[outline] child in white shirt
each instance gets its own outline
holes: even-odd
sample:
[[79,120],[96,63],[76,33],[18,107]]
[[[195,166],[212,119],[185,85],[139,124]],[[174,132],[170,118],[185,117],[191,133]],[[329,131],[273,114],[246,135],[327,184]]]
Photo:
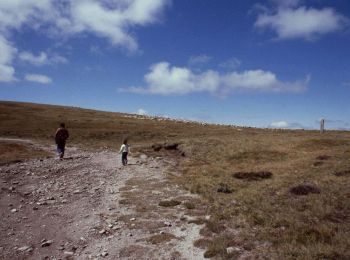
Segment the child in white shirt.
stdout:
[[124,166],[127,165],[128,159],[127,161],[127,156],[130,150],[128,143],[127,145],[127,141],[126,138],[123,142],[123,144],[121,146],[119,153],[122,153],[122,163]]

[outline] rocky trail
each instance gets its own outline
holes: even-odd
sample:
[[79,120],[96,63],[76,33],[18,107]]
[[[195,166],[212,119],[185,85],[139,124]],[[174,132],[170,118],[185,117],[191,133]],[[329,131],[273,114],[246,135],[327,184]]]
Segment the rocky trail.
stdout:
[[[29,160],[0,166],[0,259],[199,259],[203,259],[203,250],[193,246],[193,242],[200,237],[199,232],[202,226],[190,222],[198,216],[205,216],[206,210],[199,202],[198,198],[170,182],[166,175],[173,171],[176,162],[169,158],[140,156],[129,158],[129,165],[122,167],[119,155],[111,151],[95,152],[87,152],[69,146],[66,153],[67,158],[63,160],[52,158]],[[185,205],[196,204],[194,209]]]

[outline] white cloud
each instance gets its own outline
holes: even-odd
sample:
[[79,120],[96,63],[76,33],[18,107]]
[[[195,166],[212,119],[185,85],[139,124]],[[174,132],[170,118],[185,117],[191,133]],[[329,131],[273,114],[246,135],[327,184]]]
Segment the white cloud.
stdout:
[[50,84],[52,83],[52,79],[47,76],[38,74],[28,74],[25,76],[25,80],[32,82],[34,82],[42,84]]
[[139,108],[136,113],[139,115],[146,115],[149,113],[147,111],[141,108]]
[[20,60],[30,63],[37,66],[45,64],[48,62],[47,54],[45,52],[41,52],[38,56],[33,55],[32,53],[26,52],[21,52],[18,57],[19,57]]
[[209,56],[204,54],[200,54],[202,55],[195,56],[191,56],[188,62],[191,65],[204,64],[209,62],[209,61],[213,58]]
[[13,59],[17,51],[17,49],[13,47],[11,43],[4,38],[4,37],[0,35],[0,82],[8,82],[15,81],[16,79],[14,75],[15,71],[13,67],[11,65]]
[[18,58],[22,61],[32,64],[36,66],[46,65],[60,63],[67,63],[68,61],[66,58],[57,54],[50,56],[45,52],[40,52],[37,56],[29,52],[26,51],[24,52],[19,53]]
[[[0,65],[0,81],[13,81],[15,70],[12,63],[16,48],[9,44],[9,37],[14,32],[20,33],[23,27],[39,31],[51,37],[55,35],[56,39],[74,37],[80,34],[91,34],[101,38],[107,39],[115,46],[126,48],[130,51],[136,51],[138,47],[137,41],[132,31],[133,28],[147,25],[158,21],[162,12],[167,5],[170,4],[171,0],[64,0],[0,0],[0,46],[1,50]],[[46,52],[42,52],[37,55],[27,52],[21,51],[19,58],[22,60],[38,66],[38,65],[58,63],[66,63],[67,59],[58,55],[49,56]],[[2,51],[6,48],[6,52]]]
[[267,127],[271,128],[282,129],[308,129],[310,128],[302,125],[302,124],[294,122],[291,123],[286,121],[275,121],[277,122],[273,122]]
[[64,64],[69,62],[68,59],[58,54],[54,54],[51,56],[49,56],[49,60],[48,64]]
[[3,31],[10,29],[20,29],[24,23],[31,27],[39,27],[40,21],[45,20],[52,14],[51,10],[53,6],[50,0],[0,0],[0,30]]
[[264,12],[266,13],[259,14],[255,23],[255,27],[262,28],[266,28],[270,29],[276,33],[278,38],[281,39],[302,38],[310,40],[325,34],[332,33],[343,29],[348,22],[348,19],[331,8],[316,9],[314,8],[307,8],[303,6],[294,8],[290,6],[279,7],[276,12],[272,13]]
[[228,60],[219,64],[219,67],[227,69],[231,69],[232,70],[236,69],[241,65],[241,61],[239,59],[235,58],[232,58]]
[[0,64],[0,82],[9,82],[16,81],[15,75],[14,77],[15,72],[14,68],[11,66]]
[[304,81],[286,82],[279,81],[274,73],[262,70],[249,70],[241,72],[234,71],[223,74],[213,70],[209,70],[199,73],[195,73],[188,68],[171,66],[168,62],[161,62],[150,66],[150,72],[144,76],[147,87],[133,87],[121,90],[137,93],[145,93],[167,95],[180,95],[195,92],[209,92],[215,94],[226,94],[232,91],[239,90],[264,91],[275,92],[288,91],[292,91],[296,92],[305,90],[310,79],[309,75]]
[[279,121],[275,122],[272,122],[270,125],[271,128],[287,128],[289,127],[289,123],[285,121]]
[[135,26],[144,26],[158,20],[161,12],[170,2],[170,0],[122,0],[118,1],[112,0],[105,0],[101,1],[95,0],[2,0],[0,3],[0,30],[3,31],[11,29],[15,29],[19,30],[24,24],[29,27],[36,29],[48,26],[59,34],[67,34],[71,35],[77,33],[92,33],[100,37],[108,38],[113,44],[133,49],[137,48],[137,43],[129,30]]
[[138,45],[134,36],[130,33],[130,29],[136,26],[144,26],[155,22],[159,19],[159,15],[166,5],[170,3],[170,0],[125,0],[119,1],[107,0],[103,1],[91,0],[77,1],[69,0],[69,4],[71,12],[67,15],[62,17],[60,21],[57,25],[64,32],[71,35],[77,33],[92,33],[100,37],[108,38],[113,45],[125,47],[130,51],[134,51],[138,49]]

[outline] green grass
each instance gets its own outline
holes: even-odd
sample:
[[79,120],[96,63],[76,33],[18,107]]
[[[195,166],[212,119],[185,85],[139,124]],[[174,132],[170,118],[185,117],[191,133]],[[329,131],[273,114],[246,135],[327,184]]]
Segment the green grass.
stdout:
[[[215,256],[221,258],[230,258],[226,251],[227,246],[239,247],[254,256],[260,256],[269,259],[350,259],[350,173],[350,133],[343,131],[327,131],[322,134],[317,131],[307,131],[275,130],[219,126],[146,119],[141,120],[127,117],[123,114],[64,107],[6,102],[0,102],[0,136],[30,138],[45,142],[53,142],[53,135],[60,121],[65,121],[71,135],[68,143],[90,149],[108,148],[114,150],[118,149],[123,138],[127,135],[134,149],[156,156],[162,155],[173,156],[172,151],[154,151],[151,146],[157,143],[180,143],[179,149],[185,153],[185,157],[175,157],[180,161],[176,169],[180,174],[172,175],[171,180],[194,193],[200,194],[207,205],[210,220],[204,220],[205,226],[201,232],[205,243],[198,243],[206,246],[206,256]],[[233,176],[238,172],[272,172],[272,177],[254,180],[238,179]],[[290,192],[291,188],[306,183],[312,183],[320,192],[306,195],[296,195]],[[227,187],[232,193],[217,191],[221,187]]]

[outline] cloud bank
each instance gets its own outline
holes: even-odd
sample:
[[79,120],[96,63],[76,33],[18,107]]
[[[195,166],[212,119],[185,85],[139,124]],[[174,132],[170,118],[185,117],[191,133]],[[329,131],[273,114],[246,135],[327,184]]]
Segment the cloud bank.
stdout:
[[19,60],[36,66],[49,65],[61,63],[67,63],[68,61],[66,58],[56,54],[52,55],[50,55],[45,52],[40,52],[40,54],[36,55],[26,51],[22,52],[18,55]]
[[144,79],[147,85],[146,87],[133,87],[121,90],[136,93],[144,93],[166,95],[182,95],[197,92],[208,92],[213,94],[226,95],[233,91],[242,90],[266,92],[282,92],[286,91],[295,92],[299,92],[305,90],[311,77],[307,76],[305,80],[290,82],[284,82],[279,80],[275,74],[269,71],[259,70],[233,71],[226,73],[222,73],[212,70],[196,73],[189,68],[172,66],[167,62],[160,62],[150,67],[150,72],[145,75]]
[[271,10],[267,8],[263,12],[259,14],[255,23],[255,28],[269,29],[275,33],[278,39],[286,39],[301,38],[309,40],[315,39],[323,35],[340,31],[346,27],[349,23],[349,19],[331,8],[318,9],[304,6],[298,6],[300,1],[295,1],[292,0],[288,1],[273,1],[278,5],[276,10]]

